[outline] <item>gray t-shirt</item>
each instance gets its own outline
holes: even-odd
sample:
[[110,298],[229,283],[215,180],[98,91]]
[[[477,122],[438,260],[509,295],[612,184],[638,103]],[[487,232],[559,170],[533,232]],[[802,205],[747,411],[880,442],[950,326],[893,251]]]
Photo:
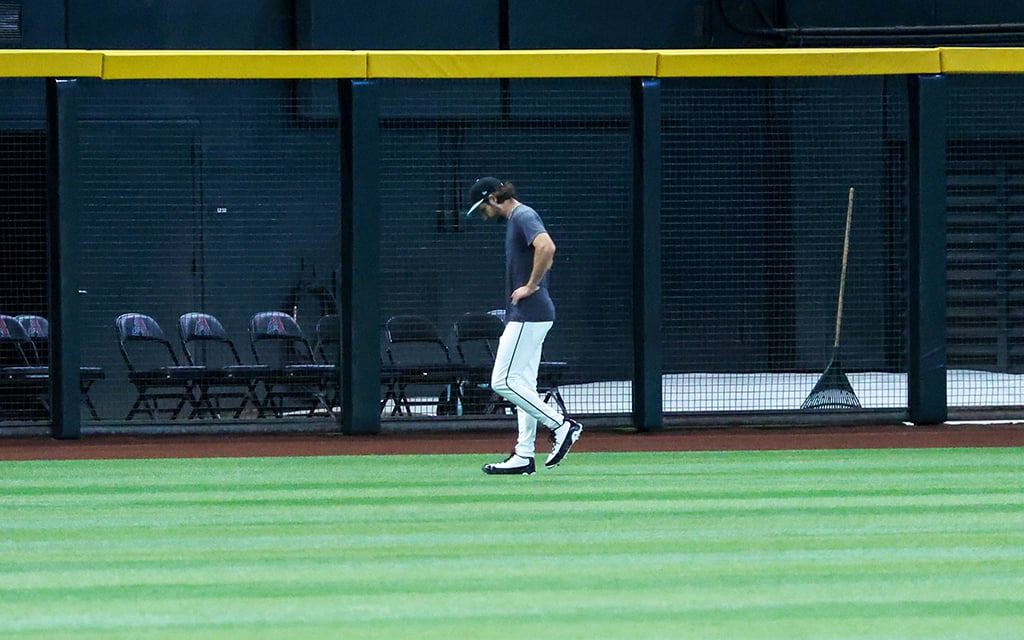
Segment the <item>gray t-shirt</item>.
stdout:
[[543,277],[538,291],[523,299],[516,305],[511,304],[511,292],[528,282],[533,269],[534,251],[532,242],[540,234],[546,232],[543,222],[537,212],[527,205],[519,204],[514,210],[507,223],[505,248],[506,254],[506,321],[525,322],[536,322],[555,321],[555,308],[548,292],[548,282],[550,272]]

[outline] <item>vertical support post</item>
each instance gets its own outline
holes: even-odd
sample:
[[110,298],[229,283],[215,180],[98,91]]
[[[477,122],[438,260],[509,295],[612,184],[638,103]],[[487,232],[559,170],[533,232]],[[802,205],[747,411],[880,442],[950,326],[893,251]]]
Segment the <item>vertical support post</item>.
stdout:
[[639,430],[650,431],[662,428],[662,386],[661,319],[662,311],[661,238],[660,231],[662,170],[661,159],[661,86],[659,80],[634,78],[632,82],[633,210],[633,278],[634,304],[633,327],[634,363],[632,395],[634,424]]
[[339,79],[340,193],[341,271],[339,290],[341,391],[341,431],[347,434],[372,434],[380,431],[379,281],[379,97],[376,82]]
[[945,77],[937,76],[910,76],[909,81],[909,147],[908,266],[909,270],[908,321],[909,325],[908,392],[909,420],[916,424],[932,424],[944,422],[947,418],[946,363],[946,149],[947,138]]
[[52,438],[75,439],[81,436],[80,399],[80,360],[79,319],[77,274],[79,273],[77,235],[79,220],[78,175],[78,133],[76,95],[78,82],[73,79],[47,79],[47,176],[48,194],[48,287],[50,331],[49,367],[51,420],[50,427]]

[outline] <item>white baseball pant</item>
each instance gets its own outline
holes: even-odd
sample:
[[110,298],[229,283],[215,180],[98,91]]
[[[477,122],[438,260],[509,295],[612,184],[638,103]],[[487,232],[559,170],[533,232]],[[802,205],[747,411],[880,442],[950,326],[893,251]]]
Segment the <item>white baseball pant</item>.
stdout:
[[491,379],[491,389],[517,407],[518,435],[515,453],[524,457],[533,457],[535,452],[535,441],[538,422],[553,430],[564,422],[564,417],[556,410],[545,403],[537,392],[537,377],[545,338],[554,323],[550,322],[509,322],[500,338]]

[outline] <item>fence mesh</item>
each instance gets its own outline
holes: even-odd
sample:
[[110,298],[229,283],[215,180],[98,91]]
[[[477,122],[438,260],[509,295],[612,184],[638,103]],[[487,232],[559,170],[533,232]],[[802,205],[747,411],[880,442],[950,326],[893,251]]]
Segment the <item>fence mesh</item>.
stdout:
[[[83,362],[105,367],[109,380],[93,394],[101,415],[109,419],[149,419],[150,411],[137,412],[141,387],[129,381],[127,363],[121,354],[114,320],[124,313],[137,313],[153,318],[170,340],[177,362],[187,362],[178,330],[181,315],[201,311],[219,320],[246,365],[257,361],[250,343],[250,319],[259,312],[279,311],[297,320],[304,338],[315,345],[317,323],[323,315],[335,312],[332,294],[339,255],[338,128],[302,116],[291,83],[268,81],[233,82],[197,81],[193,82],[85,82],[83,88],[80,128],[82,203],[80,286],[88,292],[81,305]],[[186,403],[178,418],[212,419],[222,412]],[[255,416],[257,408],[249,404],[241,417]]]
[[664,185],[663,230],[665,409],[670,412],[798,410],[831,358],[835,333],[849,187],[855,188],[840,342],[840,362],[864,408],[900,408],[906,406],[904,326],[904,206],[906,115],[903,79],[774,79],[737,81],[693,80],[666,82],[664,94]]
[[0,89],[17,107],[0,118],[0,192],[0,259],[0,368],[0,419],[18,421],[48,420],[47,351],[45,341],[31,340],[22,325],[31,326],[31,316],[46,318],[48,311],[47,242],[47,145],[45,122],[45,85],[41,79],[0,79]]
[[[628,81],[492,81],[395,81],[386,83],[383,102],[381,279],[382,323],[395,314],[425,314],[452,346],[455,322],[465,313],[504,309],[504,227],[459,215],[470,205],[465,196],[475,179],[489,174],[517,184],[520,200],[537,210],[558,247],[549,285],[558,317],[545,342],[544,360],[567,363],[564,369],[553,370],[564,385],[563,398],[574,413],[623,413],[632,410],[628,397],[623,399],[617,389],[632,375],[630,244],[632,240],[630,218],[631,155]],[[584,381],[605,383],[594,386],[574,385]]]
[[[664,412],[671,415],[798,410],[833,355],[848,189],[856,188],[838,358],[863,408],[900,409],[907,407],[906,350],[907,86],[903,77],[665,79],[662,92],[662,323]],[[93,386],[82,416],[101,422],[242,418],[326,420],[335,377],[320,395],[302,398],[313,378],[277,390],[275,403],[251,403],[249,378],[218,382],[240,393],[134,378],[122,353],[115,319],[129,312],[149,317],[165,332],[178,365],[189,362],[178,331],[181,315],[200,312],[220,321],[246,367],[257,363],[249,327],[260,311],[259,326],[280,334],[292,320],[315,349],[319,320],[333,313],[341,253],[337,93],[334,81],[79,81],[80,287],[82,364],[105,374]],[[382,364],[388,357],[387,321],[395,315],[422,314],[458,361],[456,323],[464,314],[504,308],[504,228],[463,216],[469,184],[485,174],[514,181],[522,201],[539,211],[559,248],[550,283],[559,316],[544,348],[569,408],[580,416],[630,413],[633,339],[630,80],[396,80],[380,82],[380,344]],[[949,78],[948,161],[948,404],[955,410],[1021,406],[1024,227],[1024,154],[1020,150],[1023,82],[1017,77],[963,76]],[[0,316],[48,316],[47,156],[44,80],[3,79],[0,121]],[[23,356],[6,349],[0,421],[47,420],[45,350]],[[414,416],[478,412],[478,406],[449,406],[435,388]],[[137,315],[121,327],[129,333],[151,335],[156,327]],[[295,348],[274,342],[271,357],[296,360]],[[32,375],[13,377],[18,364]]]
[[950,383],[947,394],[949,408],[960,411],[985,407],[1019,407],[1024,405],[1024,315],[1024,123],[1024,82],[1017,76],[965,76],[950,78],[947,167],[947,346]]

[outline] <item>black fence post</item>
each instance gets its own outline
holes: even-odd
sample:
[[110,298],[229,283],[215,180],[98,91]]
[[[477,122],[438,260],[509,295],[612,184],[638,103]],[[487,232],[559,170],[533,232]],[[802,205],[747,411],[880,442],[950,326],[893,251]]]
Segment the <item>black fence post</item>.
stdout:
[[341,274],[338,293],[341,335],[341,430],[347,434],[371,434],[381,432],[380,409],[379,300],[379,195],[378,191],[379,161],[379,100],[377,84],[371,81],[339,80],[340,175]]
[[76,101],[77,80],[72,79],[47,79],[47,162],[48,214],[48,285],[50,332],[49,336],[50,426],[52,438],[75,439],[81,436],[80,399],[80,360],[79,319],[77,275],[79,271],[77,230],[79,221],[78,174],[78,129]]
[[945,77],[940,75],[930,76],[910,76],[909,81],[909,181],[908,268],[909,272],[908,319],[909,326],[908,393],[909,420],[916,424],[937,424],[947,419],[946,348],[946,155],[947,134]]
[[659,80],[634,78],[632,82],[633,208],[634,241],[633,260],[634,321],[633,325],[634,365],[632,396],[634,426],[643,431],[657,430],[663,426],[662,405],[661,309],[661,241],[660,228],[662,171],[661,152],[661,85]]

